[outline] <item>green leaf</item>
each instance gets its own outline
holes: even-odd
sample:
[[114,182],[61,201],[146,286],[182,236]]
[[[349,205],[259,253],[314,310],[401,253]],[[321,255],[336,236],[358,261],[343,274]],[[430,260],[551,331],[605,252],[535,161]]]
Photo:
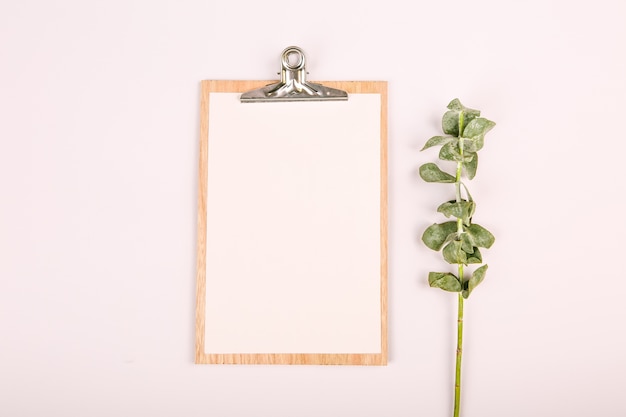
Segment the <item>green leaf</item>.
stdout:
[[455,264],[462,264],[466,265],[471,264],[482,263],[482,256],[479,249],[475,246],[471,248],[471,253],[466,252],[464,249],[464,243],[462,239],[452,241],[445,246],[442,252],[444,258],[448,263]]
[[484,144],[484,135],[480,135],[469,139],[463,139],[464,151],[467,152],[473,153],[477,152],[483,148]]
[[429,139],[421,150],[423,150],[422,151],[431,147],[440,145],[444,145],[451,142],[457,142],[458,144],[458,138],[453,136],[434,136]]
[[477,117],[479,118],[474,118],[466,124],[464,131],[462,133],[462,137],[467,138],[471,138],[484,135],[495,126],[495,123],[485,118],[481,118]]
[[476,288],[484,279],[489,265],[484,265],[474,271],[470,279],[466,283],[466,288],[462,292],[462,296],[467,299],[475,287]]
[[473,154],[466,154],[462,157],[459,150],[458,145],[458,141],[455,143],[449,143],[444,145],[441,149],[439,154],[439,158],[443,160],[449,161],[464,162],[469,162],[473,158]]
[[474,240],[476,246],[486,248],[490,248],[493,244],[496,238],[488,230],[481,226],[477,224],[471,224],[465,231],[470,234]]
[[473,238],[467,233],[463,233],[460,235],[461,247],[464,252],[465,252],[469,255],[474,254],[475,250],[475,244]]
[[434,272],[430,272],[428,279],[430,287],[438,288],[442,289],[446,291],[455,292],[461,292],[462,288],[461,284],[458,278],[454,275],[450,273]]
[[442,128],[444,132],[449,135],[459,136],[459,111],[451,110],[446,112],[442,118]]
[[471,206],[475,203],[464,200],[458,202],[455,200],[450,200],[450,201],[443,203],[437,208],[437,212],[439,212],[443,214],[447,217],[453,216],[457,218],[461,218],[464,217],[464,213],[469,213]]
[[[443,114],[445,115],[442,118],[442,128],[444,132],[449,135],[457,136],[463,136],[463,134],[459,135],[459,116],[462,111],[454,110],[450,110]],[[463,113],[463,131],[465,131],[467,125],[477,117],[480,113],[479,111],[471,109],[466,109]]]
[[472,253],[467,255],[467,259],[466,264],[477,264],[482,263],[482,256],[480,251],[477,247],[473,247],[473,251]]
[[450,161],[461,161],[461,156],[457,146],[454,146],[457,144],[449,143],[441,147],[439,154],[439,158],[443,160]]
[[465,109],[465,107],[463,106],[458,98],[454,98],[448,105],[447,108],[451,110],[455,110],[459,111]]
[[478,162],[478,154],[476,153],[471,153],[472,157],[473,156],[471,160],[467,162],[463,165],[465,168],[467,175],[470,180],[474,178],[476,174]]
[[464,126],[462,134],[463,133],[470,122],[476,118],[480,116],[480,111],[468,108],[466,108],[464,112]]
[[439,224],[434,224],[428,227],[424,232],[422,236],[422,240],[427,247],[438,252],[441,248],[450,234],[456,233],[457,229],[457,225],[455,221],[451,221]]
[[454,183],[457,179],[455,177],[449,174],[442,171],[438,168],[436,164],[432,163],[428,163],[423,165],[419,168],[419,173],[422,179],[427,182],[444,183]]
[[444,258],[448,263],[453,264],[467,264],[467,254],[462,248],[462,243],[458,240],[454,240],[445,246],[442,253]]
[[473,117],[477,117],[480,116],[480,111],[466,107],[462,104],[458,98],[454,98],[448,105],[447,108],[450,110],[463,111],[464,113],[473,115]]
[[464,224],[468,226],[470,225],[470,220],[474,213],[476,205],[473,201],[464,201],[457,202],[453,200],[442,204],[437,208],[437,211],[443,214],[447,217],[453,216],[457,218],[461,218]]

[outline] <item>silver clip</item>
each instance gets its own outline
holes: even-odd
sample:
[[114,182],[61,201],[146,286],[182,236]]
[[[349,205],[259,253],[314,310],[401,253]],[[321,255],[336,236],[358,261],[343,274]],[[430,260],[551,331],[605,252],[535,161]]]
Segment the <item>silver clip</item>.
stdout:
[[320,84],[310,83],[306,81],[305,55],[301,49],[295,46],[292,46],[285,49],[282,53],[281,59],[282,63],[281,73],[281,82],[269,85],[242,94],[240,98],[241,102],[299,101],[312,100],[318,101],[325,100],[348,100],[348,94],[344,91],[337,89],[326,87]]

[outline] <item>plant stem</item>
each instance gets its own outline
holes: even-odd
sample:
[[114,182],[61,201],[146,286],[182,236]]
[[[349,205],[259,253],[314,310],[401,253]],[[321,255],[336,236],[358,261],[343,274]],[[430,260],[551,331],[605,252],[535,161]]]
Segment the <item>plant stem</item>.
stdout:
[[[461,389],[461,372],[462,354],[463,332],[463,314],[464,300],[460,291],[458,297],[457,333],[457,347],[456,352],[455,375],[454,402],[454,417],[459,417],[460,413]],[[457,164],[455,183],[456,189],[456,201],[461,202],[461,196],[460,189],[463,163],[464,147],[462,136],[464,120],[464,115],[462,110],[459,115],[459,148],[461,159]],[[458,266],[458,278],[463,286],[464,281],[464,266],[461,262]],[[462,220],[460,217],[457,221],[457,231],[459,234],[463,232],[463,227]]]
[[[455,185],[456,197],[456,201],[459,202],[461,201],[461,182],[462,162],[457,162],[456,179]],[[461,232],[462,230],[458,231]]]
[[[456,355],[455,378],[454,410],[454,417],[459,417],[460,413],[461,387],[461,368],[462,354],[463,332],[463,314],[464,300],[460,292],[458,295],[458,308],[457,331],[457,346]],[[462,277],[463,271],[463,265],[459,264],[459,276]]]

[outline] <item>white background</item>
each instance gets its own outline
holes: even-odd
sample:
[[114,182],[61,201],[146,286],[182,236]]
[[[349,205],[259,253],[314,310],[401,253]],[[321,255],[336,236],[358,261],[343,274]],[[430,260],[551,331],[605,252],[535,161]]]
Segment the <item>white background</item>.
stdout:
[[[425,140],[439,132],[439,118],[454,96],[499,124],[487,137],[476,179],[469,186],[479,205],[474,220],[492,230],[498,240],[483,256],[490,266],[486,279],[466,303],[464,417],[625,416],[624,387],[624,237],[626,231],[623,172],[626,138],[623,107],[626,90],[626,4],[622,0],[436,1],[318,1],[309,4],[284,1],[23,1],[2,1],[0,15],[0,414],[10,416],[429,416],[451,415],[454,344],[455,296],[427,287],[427,271],[445,268],[439,256],[418,242],[424,227],[443,218],[434,209],[453,194],[450,186],[423,183],[415,174],[418,165],[434,160],[436,151],[418,152]],[[292,43],[306,50],[311,80],[389,80],[389,336],[390,362],[388,367],[193,366],[197,174],[200,79],[275,79],[281,50]]]

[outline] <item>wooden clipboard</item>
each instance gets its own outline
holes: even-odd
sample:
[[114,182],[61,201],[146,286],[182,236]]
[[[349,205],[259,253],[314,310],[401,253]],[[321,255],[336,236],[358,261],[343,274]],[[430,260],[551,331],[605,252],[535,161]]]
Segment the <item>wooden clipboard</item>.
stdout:
[[[275,103],[245,104],[238,101],[239,94],[272,83],[267,81],[209,81],[201,81],[201,112],[198,205],[197,292],[195,362],[199,364],[264,364],[387,365],[387,82],[322,82],[324,86],[345,90],[350,96],[345,103]],[[362,137],[346,137],[347,129],[363,132]],[[283,123],[286,116],[295,122]]]

